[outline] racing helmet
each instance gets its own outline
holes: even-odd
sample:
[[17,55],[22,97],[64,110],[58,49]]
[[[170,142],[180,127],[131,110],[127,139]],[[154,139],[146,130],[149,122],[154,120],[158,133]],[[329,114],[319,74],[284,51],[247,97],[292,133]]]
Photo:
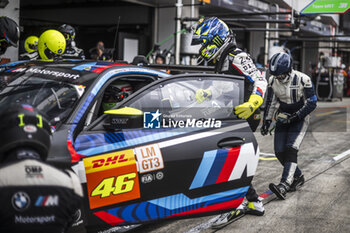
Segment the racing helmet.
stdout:
[[213,17],[205,20],[201,19],[197,24],[194,30],[192,37],[191,45],[196,45],[200,44],[202,45],[199,51],[201,57],[206,60],[209,61],[217,57],[225,46],[223,46],[230,42],[231,34],[230,30],[226,24],[221,20],[215,17]]
[[25,41],[25,46],[24,44],[25,50],[29,53],[30,53],[34,52],[38,50],[38,44],[39,38],[35,36],[29,36]]
[[37,152],[40,156],[42,160],[46,160],[50,146],[51,142],[50,140],[51,130],[49,123],[39,112],[30,105],[20,104],[15,105],[11,106],[5,111],[0,114],[0,133],[1,131],[0,138],[1,143],[0,150],[0,162],[8,155],[11,150],[15,149],[26,148],[30,148]]
[[64,37],[60,32],[56,30],[50,29],[41,34],[38,45],[38,51],[41,58],[41,59],[46,60],[50,60],[52,61],[57,55],[61,55],[65,51],[66,45],[66,41]]
[[1,17],[0,18],[0,55],[6,52],[7,47],[8,47],[12,46],[17,47],[17,43],[19,38],[19,28],[16,22],[13,20],[5,16]]
[[72,42],[75,38],[75,29],[71,26],[67,24],[65,24],[61,25],[58,29],[58,31],[62,33],[68,43],[68,44]]
[[269,63],[269,68],[270,74],[274,75],[277,79],[281,81],[285,81],[288,80],[289,73],[291,72],[292,68],[292,59],[290,55],[286,53],[282,52],[278,53],[277,53],[272,56]]
[[120,102],[126,98],[131,94],[133,93],[133,91],[132,87],[129,83],[121,81],[117,81],[108,86],[104,94],[102,101],[102,106],[104,111],[109,110],[116,106],[117,103]]

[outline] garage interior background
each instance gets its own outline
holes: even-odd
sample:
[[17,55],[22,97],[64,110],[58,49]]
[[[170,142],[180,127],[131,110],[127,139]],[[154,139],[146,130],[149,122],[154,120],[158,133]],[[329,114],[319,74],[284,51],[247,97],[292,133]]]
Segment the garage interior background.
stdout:
[[[320,52],[337,56],[342,56],[342,63],[350,64],[350,49],[346,48],[350,39],[349,37],[330,37],[336,34],[350,34],[349,12],[343,15],[312,15],[301,18],[299,30],[291,30],[292,25],[285,23],[265,23],[264,20],[291,20],[291,14],[271,15],[260,15],[269,12],[290,12],[292,8],[297,13],[309,4],[311,0],[304,1],[290,0],[187,0],[52,0],[48,1],[40,0],[0,0],[0,6],[7,2],[6,7],[0,9],[2,15],[8,16],[19,22],[22,31],[19,51],[23,49],[22,43],[28,36],[33,35],[39,36],[45,30],[57,27],[64,23],[72,25],[76,30],[76,40],[77,46],[84,49],[87,58],[89,58],[89,49],[95,46],[98,41],[102,40],[107,48],[111,48],[115,45],[117,52],[117,59],[130,61],[136,54],[147,55],[152,49],[155,44],[168,40],[160,45],[161,50],[170,50],[173,54],[172,63],[191,64],[191,59],[198,50],[190,47],[183,42],[188,41],[188,35],[178,33],[181,29],[190,27],[195,21],[181,21],[180,18],[196,18],[200,16],[214,16],[233,19],[228,24],[234,29],[239,47],[248,51],[257,62],[260,53],[268,58],[269,52],[274,45],[284,46],[291,50],[298,69],[309,74],[317,62]],[[18,49],[10,47],[4,57],[17,61],[18,55]],[[119,25],[116,42],[115,38],[118,21]]]

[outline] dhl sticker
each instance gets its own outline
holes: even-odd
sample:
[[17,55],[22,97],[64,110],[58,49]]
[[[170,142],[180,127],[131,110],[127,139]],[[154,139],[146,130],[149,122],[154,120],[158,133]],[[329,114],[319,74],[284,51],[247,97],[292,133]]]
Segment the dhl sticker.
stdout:
[[138,165],[138,169],[140,173],[143,173],[161,169],[165,168],[164,167],[164,163],[161,151],[158,144],[153,144],[149,145],[135,148],[134,151],[137,158]]
[[84,159],[84,163],[86,174],[102,171],[108,169],[135,164],[135,159],[134,154],[132,149],[131,149],[129,150],[128,150],[116,152],[105,154],[102,155],[89,157]]
[[86,173],[88,195],[90,207],[92,209],[104,206],[115,204],[134,199],[140,198],[140,192],[138,175],[135,157],[132,149],[128,150],[110,153],[102,155],[90,157],[83,159]]

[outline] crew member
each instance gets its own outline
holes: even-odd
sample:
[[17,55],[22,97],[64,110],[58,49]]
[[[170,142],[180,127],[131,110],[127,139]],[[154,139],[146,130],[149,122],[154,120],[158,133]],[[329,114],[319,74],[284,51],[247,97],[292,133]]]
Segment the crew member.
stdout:
[[66,24],[62,24],[58,29],[58,31],[62,33],[66,40],[66,47],[65,51],[62,55],[62,58],[67,59],[80,59],[85,60],[85,58],[84,51],[81,49],[76,47],[76,44],[74,40],[76,35],[75,30],[72,26]]
[[[200,20],[195,28],[192,39],[192,45],[202,44],[199,51],[201,58],[206,61],[215,63],[215,71],[218,73],[225,73],[241,75],[245,77],[244,103],[235,107],[235,114],[240,118],[246,118],[253,132],[255,131],[260,121],[260,114],[258,108],[263,102],[263,97],[266,89],[267,83],[261,72],[256,67],[249,54],[236,47],[235,37],[226,24],[221,20],[215,17],[204,20]],[[232,221],[237,217],[243,214],[251,214],[260,216],[264,214],[264,208],[254,188],[251,185],[246,195],[247,201],[243,202],[236,210],[223,214],[213,223],[212,227],[221,227]],[[212,91],[210,88],[197,90],[195,97],[199,103],[211,98]]]
[[306,74],[296,71],[292,69],[292,58],[286,53],[278,53],[271,57],[269,64],[269,69],[271,76],[269,80],[268,92],[263,120],[263,125],[261,129],[262,136],[267,134],[274,114],[277,102],[279,105],[277,112],[277,120],[274,139],[274,146],[275,154],[283,167],[282,177],[278,185],[271,183],[269,186],[270,190],[275,193],[278,198],[285,199],[287,191],[294,191],[304,183],[304,177],[297,164],[297,156],[300,145],[305,135],[309,123],[310,113],[316,108],[317,100],[311,80]]
[[34,109],[28,105],[19,105],[15,107],[11,107],[0,115],[0,139],[1,143],[0,152],[0,232],[33,233],[59,233],[66,232],[74,220],[74,215],[78,210],[82,202],[83,193],[79,179],[71,170],[61,171],[45,163],[50,145],[50,138],[51,130],[48,122]]
[[58,59],[62,59],[61,55],[64,53],[66,46],[66,41],[64,37],[60,32],[56,30],[50,29],[41,34],[40,39],[39,37],[38,50],[39,54],[42,60],[49,61],[53,61]]
[[3,17],[0,17],[0,55],[4,54],[6,51],[8,47],[12,46],[17,47],[17,43],[19,38],[19,28],[16,22],[13,20],[5,16],[1,16]]
[[36,60],[39,58],[38,49],[38,44],[39,38],[35,36],[29,36],[25,41],[24,46],[26,51],[27,52],[20,55],[20,60]]

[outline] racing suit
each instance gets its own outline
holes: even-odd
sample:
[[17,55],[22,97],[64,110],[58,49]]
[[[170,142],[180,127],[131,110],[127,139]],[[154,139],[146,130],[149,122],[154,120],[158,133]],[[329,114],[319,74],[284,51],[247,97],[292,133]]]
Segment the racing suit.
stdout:
[[65,59],[80,59],[85,60],[85,58],[84,51],[81,49],[76,47],[75,41],[73,41],[68,44],[68,42],[65,51],[62,55],[62,58]]
[[19,160],[3,163],[0,167],[0,232],[4,232],[8,233],[12,232],[19,233],[23,232],[48,233],[59,233],[66,232],[67,230],[75,220],[74,215],[81,204],[83,195],[81,185],[78,177],[71,171],[61,171],[36,159],[19,159]]
[[39,59],[39,55],[37,51],[33,51],[35,52],[28,53],[24,53],[20,55],[19,60],[35,60]]
[[[255,94],[260,95],[263,99],[267,86],[267,82],[260,71],[256,67],[251,58],[249,54],[236,47],[234,43],[230,43],[224,50],[221,54],[219,60],[215,66],[215,72],[220,73],[225,73],[234,75],[245,76],[244,102],[248,101],[250,95]],[[247,120],[254,133],[259,124],[261,120],[259,107]],[[255,190],[251,184],[248,190],[246,197],[249,202],[258,202],[258,196]]]
[[[238,48],[233,44],[229,44],[222,53],[219,60],[215,65],[215,73],[225,73],[234,75],[245,76],[244,102],[248,101],[249,97],[253,94],[260,95],[263,99],[266,89],[267,85],[267,81],[263,76],[262,72],[257,69],[250,56],[250,55]],[[261,120],[259,107],[247,120],[254,133],[259,124]]]
[[283,82],[271,76],[269,80],[268,91],[265,110],[263,119],[264,123],[268,121],[271,122],[274,115],[277,103],[279,103],[279,107],[277,111],[281,113],[286,113],[291,116],[292,121],[287,123],[277,121],[276,126],[274,140],[274,148],[276,156],[284,168],[282,176],[281,182],[286,182],[290,185],[293,181],[293,179],[302,175],[301,171],[297,165],[297,153],[304,137],[309,123],[310,113],[316,108],[317,100],[310,77],[298,71],[292,70],[287,80]]

